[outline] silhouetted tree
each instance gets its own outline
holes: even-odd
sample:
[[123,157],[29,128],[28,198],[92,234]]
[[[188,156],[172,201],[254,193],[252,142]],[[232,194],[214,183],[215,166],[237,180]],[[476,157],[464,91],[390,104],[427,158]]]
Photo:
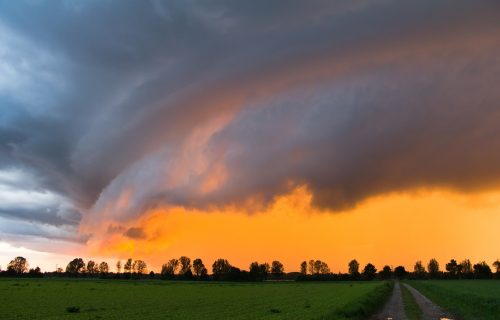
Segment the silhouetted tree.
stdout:
[[351,276],[351,277],[355,279],[359,277],[359,263],[357,262],[358,261],[354,259],[350,261],[348,265],[348,272]]
[[133,269],[136,273],[140,275],[148,273],[147,272],[147,264],[142,260],[135,260],[133,264]]
[[485,261],[483,261],[476,264],[475,263],[473,267],[474,271],[474,276],[479,279],[488,279],[492,277],[492,273],[490,268]]
[[404,267],[405,266],[398,266],[394,269],[394,273],[395,275],[398,279],[402,279],[406,277],[407,273]]
[[130,257],[126,262],[123,267],[124,271],[124,273],[132,274],[130,273],[132,273],[133,261]]
[[121,273],[121,269],[122,265],[120,260],[118,260],[116,264],[117,273],[119,273],[117,274]]
[[315,272],[315,260],[311,259],[310,261],[309,259],[308,266],[308,271],[310,274],[314,274]]
[[230,272],[231,268],[231,266],[228,260],[219,258],[212,265],[212,272],[215,279],[218,279],[226,275]]
[[321,270],[321,267],[323,262],[320,260],[315,260],[314,263],[314,274],[320,274]]
[[259,265],[261,266],[259,266],[261,270],[262,274],[266,275],[270,273],[270,265],[266,262],[261,264]]
[[207,272],[207,270],[205,266],[200,258],[193,260],[193,269],[196,276],[199,277],[206,276]]
[[300,266],[300,272],[302,275],[306,275],[307,273],[307,262],[305,261],[303,261]]
[[320,266],[319,273],[325,275],[325,274],[329,274],[330,272],[330,270],[327,264],[327,263],[321,261]]
[[29,269],[28,273],[30,277],[42,277],[41,269],[37,266],[36,268]]
[[255,261],[250,264],[249,269],[250,276],[254,278],[256,280],[259,276],[260,271],[259,264],[259,263]]
[[270,269],[270,267],[268,263],[264,263],[260,264],[257,262],[252,262],[250,265],[249,270],[250,276],[253,280],[257,281],[261,281],[266,279]]
[[101,275],[103,275],[107,274],[109,271],[109,267],[107,263],[103,261],[99,265],[99,273],[100,271]]
[[172,259],[167,262],[167,263],[162,265],[161,274],[162,278],[173,278],[173,277],[175,274],[179,264],[179,261],[176,259]]
[[185,274],[191,271],[191,259],[185,256],[181,256],[179,260],[180,266],[179,274],[182,275],[187,275]]
[[276,276],[279,277],[281,277],[284,273],[284,268],[283,264],[279,261],[275,260],[276,261],[272,261],[271,268],[271,273]]
[[98,267],[98,266],[93,260],[89,260],[87,263],[87,273],[91,275],[97,274],[99,272]]
[[460,263],[461,275],[467,277],[465,278],[469,278],[472,277],[473,271],[472,265],[469,259],[465,259]]
[[[326,263],[320,260],[310,260],[308,264],[309,273],[313,275],[326,274],[330,273],[330,269]],[[300,271],[304,271],[303,268],[306,265],[302,264],[301,266],[302,270]]]
[[9,262],[7,269],[8,272],[14,273],[19,275],[24,273],[29,270],[28,269],[29,265],[26,258],[19,256]]
[[493,265],[493,266],[496,270],[496,274],[500,274],[500,260],[498,259],[495,261],[494,261],[492,265]]
[[430,278],[437,278],[437,277],[439,273],[439,264],[436,259],[434,259],[434,258],[430,260],[427,266],[427,268]]
[[445,267],[448,273],[451,278],[455,278],[458,275],[459,271],[459,266],[455,259],[451,259],[449,263],[447,263]]
[[219,277],[221,278],[219,279],[233,281],[250,280],[248,278],[249,273],[245,271],[241,271],[239,268],[232,266],[229,268],[229,272]]
[[414,266],[414,273],[415,277],[421,279],[425,277],[426,272],[421,260],[420,262],[420,260],[416,262]]
[[385,265],[380,273],[380,277],[383,279],[388,279],[392,277],[392,270],[390,266],[386,265],[386,267]]
[[66,268],[66,272],[70,274],[76,275],[76,274],[84,272],[85,268],[85,264],[82,258],[76,258],[69,262]]
[[373,264],[369,263],[364,267],[363,272],[363,277],[368,280],[371,280],[375,277],[377,270]]

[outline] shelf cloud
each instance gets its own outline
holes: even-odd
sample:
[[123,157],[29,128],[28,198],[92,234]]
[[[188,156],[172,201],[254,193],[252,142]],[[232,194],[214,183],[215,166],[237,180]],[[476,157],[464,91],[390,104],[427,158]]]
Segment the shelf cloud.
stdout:
[[148,209],[159,205],[201,209],[251,204],[264,206],[277,197],[305,185],[311,192],[313,206],[334,212],[350,209],[369,197],[421,188],[442,188],[467,192],[496,188],[500,183],[500,92],[497,87],[500,80],[500,4],[496,1],[336,1],[209,1],[49,1],[0,1],[0,212],[0,231],[0,238],[13,234],[85,243],[93,234],[79,230],[81,223],[104,224],[110,233],[118,232],[133,240],[148,237],[142,228],[125,224],[139,218]]

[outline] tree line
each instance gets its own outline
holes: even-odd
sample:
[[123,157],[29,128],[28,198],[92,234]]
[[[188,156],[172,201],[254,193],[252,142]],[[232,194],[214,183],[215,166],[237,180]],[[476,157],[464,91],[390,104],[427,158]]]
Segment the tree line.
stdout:
[[348,273],[332,273],[327,263],[320,260],[303,261],[300,265],[300,271],[286,273],[283,264],[276,260],[271,263],[252,262],[246,271],[230,264],[227,259],[216,259],[211,266],[211,274],[200,258],[192,260],[186,256],[171,259],[162,265],[160,273],[148,272],[146,261],[129,258],[122,263],[119,259],[116,263],[116,272],[111,272],[108,263],[104,261],[98,263],[92,260],[86,262],[81,258],[76,258],[70,261],[65,269],[59,268],[55,271],[42,273],[39,267],[29,268],[29,264],[26,258],[19,256],[10,261],[5,271],[0,270],[0,275],[11,276],[41,277],[46,276],[93,277],[128,279],[152,278],[168,280],[203,280],[236,281],[291,280],[307,281],[330,280],[364,280],[400,278],[413,279],[500,279],[500,259],[492,263],[495,273],[484,260],[473,265],[468,258],[458,263],[454,258],[449,261],[442,270],[436,259],[430,259],[426,266],[420,260],[414,264],[413,271],[408,271],[402,266],[393,267],[386,265],[379,271],[372,263],[367,263],[362,269],[358,261],[354,259],[348,262]]

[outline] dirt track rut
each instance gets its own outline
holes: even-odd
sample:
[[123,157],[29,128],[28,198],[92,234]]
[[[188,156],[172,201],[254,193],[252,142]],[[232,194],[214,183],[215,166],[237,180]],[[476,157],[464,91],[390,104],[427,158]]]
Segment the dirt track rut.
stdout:
[[453,319],[453,316],[427,298],[417,290],[407,284],[402,284],[407,288],[408,288],[411,293],[415,299],[416,302],[422,311],[424,320],[432,320],[449,319]]
[[408,320],[404,311],[404,306],[402,298],[401,290],[399,282],[395,282],[393,292],[388,302],[384,306],[383,308],[378,314],[371,318],[371,320],[389,320],[387,319],[396,320]]

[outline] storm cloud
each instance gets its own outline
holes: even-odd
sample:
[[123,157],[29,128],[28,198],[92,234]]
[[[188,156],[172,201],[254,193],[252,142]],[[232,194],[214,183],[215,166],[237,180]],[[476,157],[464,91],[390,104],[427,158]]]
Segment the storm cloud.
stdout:
[[[313,193],[313,205],[334,211],[347,209],[372,196],[424,187],[447,188],[466,192],[497,187],[500,182],[500,92],[497,87],[500,80],[500,6],[497,1],[336,1],[0,1],[0,217],[2,234],[16,233],[81,242],[91,235],[78,235],[80,220],[121,222],[140,216],[146,208],[160,204],[201,208],[240,204],[253,197],[264,204],[302,184]],[[124,233],[131,238],[145,237],[141,229],[129,229]]]

